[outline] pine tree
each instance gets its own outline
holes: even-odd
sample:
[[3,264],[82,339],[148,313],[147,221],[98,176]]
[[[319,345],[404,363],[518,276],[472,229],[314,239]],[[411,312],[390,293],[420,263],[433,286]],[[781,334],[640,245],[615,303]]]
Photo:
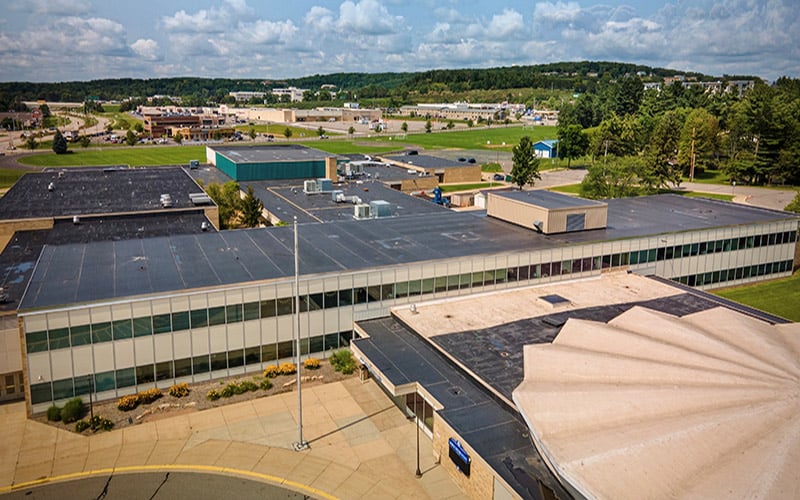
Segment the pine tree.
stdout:
[[262,217],[263,205],[262,201],[254,196],[253,190],[251,186],[248,186],[247,192],[241,203],[241,222],[244,227],[257,227],[259,224]]
[[534,179],[542,179],[539,170],[539,158],[536,156],[533,144],[528,136],[523,136],[520,140],[519,144],[515,146],[512,151],[513,155],[513,166],[511,172],[511,176],[514,182],[521,190],[525,185],[529,184],[533,185]]
[[68,152],[68,148],[66,139],[61,132],[57,129],[54,135],[52,143],[52,150],[57,154],[64,154]]

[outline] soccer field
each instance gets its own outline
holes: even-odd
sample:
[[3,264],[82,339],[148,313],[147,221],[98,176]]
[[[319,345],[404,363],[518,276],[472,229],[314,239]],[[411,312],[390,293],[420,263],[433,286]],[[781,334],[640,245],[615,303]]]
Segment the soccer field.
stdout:
[[115,148],[88,150],[76,149],[70,149],[70,153],[62,155],[51,153],[27,156],[20,159],[19,162],[28,165],[42,167],[94,166],[115,165],[146,166],[160,165],[188,164],[189,160],[197,159],[205,163],[205,146],[137,146],[127,148],[113,147]]

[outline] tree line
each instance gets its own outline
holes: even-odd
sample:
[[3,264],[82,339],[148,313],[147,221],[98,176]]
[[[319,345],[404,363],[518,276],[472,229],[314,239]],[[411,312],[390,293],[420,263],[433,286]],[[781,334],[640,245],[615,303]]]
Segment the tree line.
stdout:
[[584,94],[562,106],[559,115],[559,155],[570,160],[587,155],[592,163],[583,187],[585,196],[603,198],[651,192],[677,185],[685,178],[719,172],[732,181],[743,184],[800,184],[800,80],[782,77],[772,87],[756,79],[753,87],[741,96],[733,92],[709,93],[698,87],[687,87],[676,82],[660,90],[645,90],[639,77],[629,77]]

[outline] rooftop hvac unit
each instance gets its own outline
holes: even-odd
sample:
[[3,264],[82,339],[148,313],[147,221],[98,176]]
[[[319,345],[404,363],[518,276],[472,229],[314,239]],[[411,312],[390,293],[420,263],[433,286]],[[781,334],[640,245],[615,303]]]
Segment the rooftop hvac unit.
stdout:
[[306,194],[319,193],[321,192],[319,184],[316,180],[304,180],[304,191]]
[[370,205],[366,204],[358,204],[354,206],[354,218],[359,220],[363,219],[367,219],[371,218],[371,209]]
[[387,217],[392,215],[392,204],[386,201],[382,200],[374,200],[369,203],[372,216],[379,218],[382,217]]
[[316,180],[319,187],[319,191],[322,192],[331,192],[333,189],[333,184],[331,179],[325,178],[321,178]]
[[203,193],[190,193],[189,196],[191,202],[195,205],[205,205],[213,203],[211,199],[207,194]]
[[163,209],[164,208],[169,208],[173,207],[173,202],[170,194],[162,194],[160,198],[160,203]]
[[337,203],[341,203],[345,201],[345,197],[343,191],[341,190],[335,190],[331,192],[332,197],[332,201],[336,202]]

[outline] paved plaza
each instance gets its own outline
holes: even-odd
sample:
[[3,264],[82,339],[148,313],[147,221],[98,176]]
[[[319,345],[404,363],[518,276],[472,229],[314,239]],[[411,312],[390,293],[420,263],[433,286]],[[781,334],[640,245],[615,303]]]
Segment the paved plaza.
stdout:
[[303,436],[311,448],[297,452],[291,448],[298,438],[296,393],[291,392],[202,411],[196,411],[90,436],[80,435],[27,419],[23,402],[0,406],[0,420],[5,436],[0,452],[0,495],[39,484],[104,475],[163,471],[212,473],[236,476],[280,486],[316,498],[407,498],[456,499],[465,496],[433,457],[430,439],[423,435],[420,441],[421,479],[415,478],[416,462],[415,427],[372,381],[353,379],[310,387],[303,391]]

